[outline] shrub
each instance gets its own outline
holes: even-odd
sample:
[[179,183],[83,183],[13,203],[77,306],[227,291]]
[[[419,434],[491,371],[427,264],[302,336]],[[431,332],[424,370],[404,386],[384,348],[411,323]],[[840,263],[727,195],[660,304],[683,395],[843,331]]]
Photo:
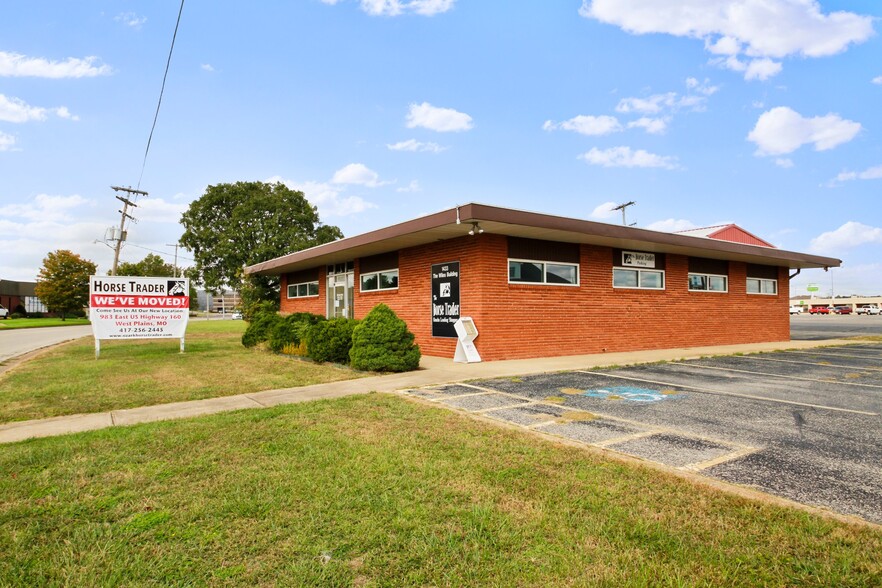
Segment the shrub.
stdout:
[[253,317],[242,337],[242,344],[246,347],[253,347],[259,343],[266,341],[275,325],[283,319],[278,313],[272,311],[270,312],[264,311],[253,316]]
[[307,352],[312,359],[318,362],[331,362],[349,364],[349,353],[352,346],[352,340],[353,330],[360,321],[344,318],[335,318],[327,321],[320,322],[310,327],[306,335]]
[[282,318],[274,324],[268,334],[268,345],[271,350],[278,353],[282,352],[285,347],[291,345],[298,346],[306,333],[310,327],[324,320],[324,317],[309,313],[302,312],[289,315]]
[[269,313],[277,313],[279,310],[279,303],[276,301],[258,301],[260,302],[243,303],[242,311],[244,320],[251,322],[259,315]]
[[22,318],[27,318],[28,314],[24,306],[20,303],[15,306],[15,308],[11,311],[14,315],[15,314],[21,315]]
[[414,336],[407,328],[406,323],[402,320],[385,304],[377,304],[353,330],[353,342],[350,354],[352,367],[361,370],[398,372],[414,370],[418,368],[421,355],[419,346],[414,343]]

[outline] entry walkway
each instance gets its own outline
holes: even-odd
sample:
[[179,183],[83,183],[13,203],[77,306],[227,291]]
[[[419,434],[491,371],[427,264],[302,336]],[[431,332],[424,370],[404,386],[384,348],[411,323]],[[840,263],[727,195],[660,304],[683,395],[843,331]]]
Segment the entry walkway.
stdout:
[[383,375],[309,386],[273,390],[192,401],[8,423],[0,426],[0,443],[9,443],[37,437],[46,437],[133,424],[193,417],[234,410],[267,407],[374,392],[386,392],[463,381],[612,366],[696,358],[715,355],[727,355],[791,349],[805,349],[823,346],[853,343],[853,341],[829,340],[825,341],[797,341],[657,350],[500,361],[471,364],[458,364],[447,358],[422,357],[420,370],[398,374]]

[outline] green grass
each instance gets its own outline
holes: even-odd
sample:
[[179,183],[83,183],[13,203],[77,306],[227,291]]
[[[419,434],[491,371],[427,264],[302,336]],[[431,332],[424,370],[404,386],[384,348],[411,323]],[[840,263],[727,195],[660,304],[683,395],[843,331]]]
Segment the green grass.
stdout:
[[243,321],[194,321],[188,325],[185,354],[179,353],[179,340],[102,341],[100,360],[94,358],[94,343],[91,337],[71,342],[0,375],[0,423],[81,413],[95,412],[253,392],[263,390],[301,386],[360,377],[360,373],[345,368],[317,364],[242,346],[239,339],[247,324]]
[[90,321],[85,318],[68,318],[63,321],[59,318],[18,318],[10,319],[0,320],[0,330],[12,329],[33,328],[63,326],[89,325]]
[[0,586],[609,586],[882,586],[882,531],[864,526],[851,526],[803,512],[721,493],[665,473],[615,460],[390,395],[375,394],[43,439],[3,446],[0,462]]

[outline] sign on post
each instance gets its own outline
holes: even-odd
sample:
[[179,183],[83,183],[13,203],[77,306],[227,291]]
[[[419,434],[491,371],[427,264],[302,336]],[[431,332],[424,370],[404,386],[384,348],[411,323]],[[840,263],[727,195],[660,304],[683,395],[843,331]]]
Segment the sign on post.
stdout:
[[189,280],[185,278],[110,276],[90,276],[90,319],[95,340],[96,358],[100,355],[100,340],[172,338],[180,338],[180,351],[184,352],[184,339],[189,317]]

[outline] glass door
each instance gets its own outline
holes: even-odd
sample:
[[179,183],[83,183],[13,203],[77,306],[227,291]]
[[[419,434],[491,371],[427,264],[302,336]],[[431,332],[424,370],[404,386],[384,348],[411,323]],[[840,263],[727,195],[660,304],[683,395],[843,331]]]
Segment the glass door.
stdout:
[[327,287],[327,318],[353,318],[354,292],[354,281],[353,262],[338,264],[334,266],[328,266]]

